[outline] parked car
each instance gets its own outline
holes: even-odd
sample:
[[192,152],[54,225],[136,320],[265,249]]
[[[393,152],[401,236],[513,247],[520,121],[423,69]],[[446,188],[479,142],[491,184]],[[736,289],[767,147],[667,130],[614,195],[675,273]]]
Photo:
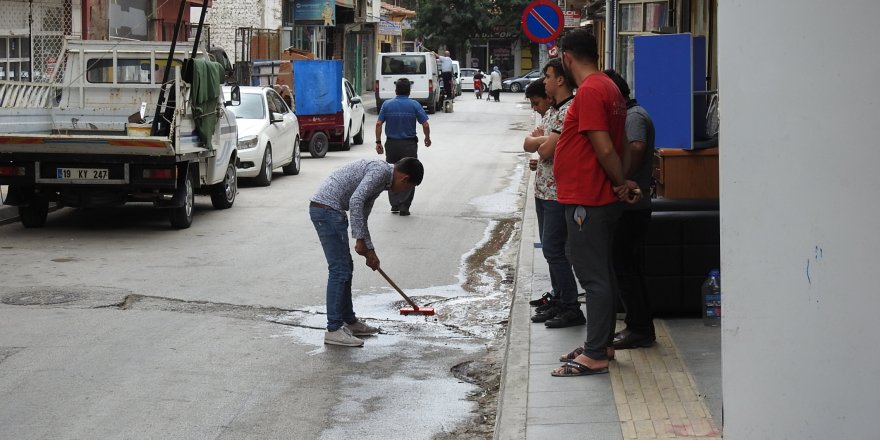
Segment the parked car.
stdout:
[[[238,176],[242,178],[252,178],[256,185],[268,187],[271,183],[273,170],[280,167],[285,175],[295,175],[300,172],[301,160],[299,144],[300,137],[298,121],[293,112],[275,91],[267,87],[240,87],[241,97],[240,105],[226,108],[235,115],[238,128],[238,145],[239,163],[237,167]],[[224,87],[224,94],[228,96],[231,92],[231,87]]]
[[347,79],[343,78],[343,100],[342,104],[343,114],[343,118],[346,129],[343,146],[344,151],[349,149],[351,144],[359,145],[364,143],[364,133],[365,111],[361,98]]
[[510,78],[502,81],[502,90],[516,93],[521,92],[533,81],[539,79],[542,75],[541,71],[537,69],[534,69],[529,72],[521,76]]
[[[462,68],[460,74],[461,86],[461,90],[474,91],[474,81],[473,77],[480,69],[470,68]],[[485,77],[482,86],[483,92],[488,91],[487,80]]]

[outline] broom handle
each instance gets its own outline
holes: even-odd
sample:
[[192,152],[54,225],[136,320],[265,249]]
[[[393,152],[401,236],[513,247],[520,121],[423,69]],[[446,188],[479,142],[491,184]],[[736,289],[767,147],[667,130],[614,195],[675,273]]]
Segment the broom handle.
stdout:
[[410,306],[412,306],[414,310],[419,310],[419,308],[390,278],[381,268],[375,269],[380,273],[393,288],[408,302]]

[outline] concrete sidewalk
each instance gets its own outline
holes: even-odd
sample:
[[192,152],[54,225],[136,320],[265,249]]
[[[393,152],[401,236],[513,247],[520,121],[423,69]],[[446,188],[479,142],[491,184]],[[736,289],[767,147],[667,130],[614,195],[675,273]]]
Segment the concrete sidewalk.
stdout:
[[[495,438],[504,440],[556,438],[614,440],[618,439],[687,438],[721,439],[719,424],[713,422],[705,400],[678,351],[664,321],[656,319],[657,343],[652,347],[635,350],[618,350],[607,375],[566,378],[551,377],[550,372],[560,364],[558,357],[583,344],[586,334],[586,326],[579,326],[562,329],[548,329],[544,325],[531,323],[532,308],[527,304],[529,300],[550,289],[549,271],[539,246],[532,184],[530,184],[524,214],[517,283],[512,306],[496,423]],[[713,369],[705,369],[711,377],[707,380],[720,382],[720,357]],[[691,327],[696,331],[720,337],[718,328],[704,328],[700,325]],[[720,384],[717,397],[720,405]]]

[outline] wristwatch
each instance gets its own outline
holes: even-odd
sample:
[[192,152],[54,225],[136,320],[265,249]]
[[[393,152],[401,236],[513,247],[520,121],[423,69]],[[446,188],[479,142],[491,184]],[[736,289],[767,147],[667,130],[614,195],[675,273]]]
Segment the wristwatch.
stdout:
[[382,143],[379,139],[378,141],[377,139],[376,144],[381,144]]

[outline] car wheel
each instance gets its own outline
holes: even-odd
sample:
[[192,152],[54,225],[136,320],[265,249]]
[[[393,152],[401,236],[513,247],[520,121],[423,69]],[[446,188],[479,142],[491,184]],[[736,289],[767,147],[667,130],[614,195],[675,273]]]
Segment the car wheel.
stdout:
[[21,224],[26,228],[36,228],[43,227],[45,224],[47,219],[49,202],[47,198],[43,197],[34,196],[26,206],[19,206],[18,211]]
[[522,91],[522,85],[519,84],[519,83],[513,82],[515,83],[511,83],[510,87],[510,91],[514,93],[518,93]]
[[237,193],[237,171],[233,160],[230,160],[223,181],[212,188],[211,195],[212,204],[215,209],[227,209],[233,206]]
[[433,99],[427,106],[427,113],[430,114],[434,114],[436,111],[436,103]]
[[254,179],[254,183],[258,186],[271,186],[273,163],[271,145],[267,145],[264,154],[260,171],[258,175]]
[[294,145],[294,149],[291,162],[283,167],[282,170],[285,175],[295,175],[299,174],[301,165],[301,159],[300,140],[297,138]]
[[353,140],[355,145],[360,145],[364,143],[364,134],[365,116],[364,118],[363,116],[361,125],[360,130],[354,137]]
[[327,136],[322,132],[317,132],[313,134],[311,139],[309,143],[309,151],[312,157],[319,158],[323,158],[327,153],[329,146],[329,142]]
[[347,129],[345,134],[345,138],[342,144],[341,149],[343,151],[349,151],[351,147],[351,123],[349,123],[348,129]]
[[185,229],[190,227],[193,219],[194,201],[194,190],[192,180],[192,176],[188,175],[180,188],[177,189],[178,193],[184,197],[183,206],[175,207],[169,210],[169,218],[171,226],[176,229]]

